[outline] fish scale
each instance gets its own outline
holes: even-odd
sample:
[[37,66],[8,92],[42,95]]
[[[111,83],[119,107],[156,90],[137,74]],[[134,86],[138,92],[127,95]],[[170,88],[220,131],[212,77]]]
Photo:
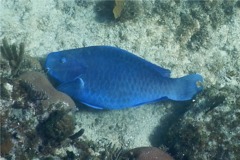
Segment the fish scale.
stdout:
[[193,96],[200,92],[204,87],[197,85],[198,82],[202,83],[203,79],[201,75],[197,74],[193,74],[178,78],[170,78],[170,70],[162,68],[135,55],[125,50],[119,48],[108,46],[92,46],[90,47],[80,48],[55,52],[50,53],[47,57],[45,67],[49,76],[57,81],[59,85],[57,89],[71,96],[74,100],[87,105],[88,106],[99,109],[120,109],[137,106],[142,104],[169,99],[169,100],[180,101],[191,100]]

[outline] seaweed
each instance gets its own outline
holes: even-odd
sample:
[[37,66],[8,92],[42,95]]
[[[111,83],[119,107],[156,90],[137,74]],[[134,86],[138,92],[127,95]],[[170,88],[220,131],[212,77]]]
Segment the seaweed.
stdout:
[[3,38],[2,43],[1,50],[1,54],[4,59],[8,60],[9,63],[12,71],[12,76],[16,76],[18,72],[22,62],[23,61],[24,49],[25,48],[24,43],[20,43],[20,44],[18,48],[16,44],[13,44],[9,45],[6,38]]
[[121,16],[121,13],[124,7],[124,1],[126,0],[115,0],[115,7],[113,9],[114,18],[117,19]]

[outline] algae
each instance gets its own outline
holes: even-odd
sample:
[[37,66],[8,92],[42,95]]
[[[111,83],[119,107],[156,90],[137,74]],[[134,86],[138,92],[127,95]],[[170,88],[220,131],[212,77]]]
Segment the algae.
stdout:
[[121,15],[122,11],[124,7],[124,4],[125,0],[115,0],[115,7],[113,8],[113,12],[115,19],[119,18]]

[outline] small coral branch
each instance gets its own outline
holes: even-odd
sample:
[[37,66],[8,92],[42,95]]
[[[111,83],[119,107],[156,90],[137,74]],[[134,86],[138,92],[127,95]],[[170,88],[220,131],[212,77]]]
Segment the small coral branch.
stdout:
[[24,43],[20,43],[19,47],[18,48],[16,44],[9,45],[6,38],[5,37],[2,41],[1,52],[2,57],[8,61],[9,61],[10,66],[12,70],[12,76],[15,76],[17,74],[20,67],[22,60],[23,62],[24,48]]

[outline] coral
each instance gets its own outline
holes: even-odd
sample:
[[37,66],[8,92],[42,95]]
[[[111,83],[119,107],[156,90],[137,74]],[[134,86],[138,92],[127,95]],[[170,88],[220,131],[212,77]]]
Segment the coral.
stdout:
[[0,155],[4,157],[5,156],[9,154],[13,146],[13,144],[11,140],[10,134],[7,132],[5,128],[1,127],[0,130]]
[[240,95],[238,91],[235,87],[227,86],[220,89],[215,86],[205,90],[202,97],[197,98],[198,102],[194,103],[191,107],[178,122],[171,126],[167,135],[166,138],[167,139],[165,145],[170,148],[171,153],[172,153],[179,159],[186,159],[190,160],[197,159],[240,159],[240,147],[239,143],[240,133],[239,127],[240,119],[240,107],[239,103]]
[[104,22],[111,21],[116,19],[120,21],[134,20],[135,19],[138,17],[143,9],[143,8],[139,2],[137,1],[135,1],[115,0],[117,1],[110,0],[112,1],[100,1],[96,3],[95,7],[95,11],[97,16],[96,19],[100,22]]
[[26,141],[26,146],[28,146],[28,150],[30,150],[37,147],[38,143],[40,139],[37,134],[35,130],[31,131],[29,131],[25,133],[26,137],[28,137]]
[[240,0],[238,0],[236,3],[236,7],[240,8]]
[[136,1],[125,1],[124,5],[124,9],[123,7],[121,14],[121,18],[120,16],[119,19],[121,22],[131,20],[137,20],[138,16],[139,18],[143,9],[144,8],[140,2]]
[[159,19],[160,22],[159,23],[163,25],[167,25],[171,30],[176,29],[176,25],[177,27],[179,24],[179,20],[180,16],[179,15],[179,11],[181,4],[182,3],[177,3],[176,1],[172,1],[170,4],[170,1],[158,1],[156,0],[154,4],[153,13],[154,13],[160,16]]
[[41,100],[47,100],[48,98],[48,96],[46,92],[42,91],[36,90],[32,84],[26,81],[21,81],[20,79],[20,86],[21,84],[24,89],[25,89],[28,94],[28,98],[33,101],[36,102],[34,101]]
[[44,74],[37,72],[27,72],[19,76],[19,79],[23,87],[25,88],[29,98],[33,100],[41,100],[42,105],[44,106],[48,106],[51,104],[59,102],[64,102],[69,105],[70,108],[75,106],[75,104],[71,98],[63,93],[56,90],[49,81]]
[[11,68],[9,62],[9,61],[3,58],[2,57],[1,55],[0,60],[0,69],[1,67],[0,74],[1,78],[10,77],[11,75],[11,71],[12,73]]
[[5,37],[2,41],[1,52],[2,57],[6,59],[9,63],[12,70],[12,76],[15,76],[17,73],[23,60],[24,50],[24,43],[20,43],[19,47],[17,48],[16,44],[9,45],[6,38]]
[[0,84],[0,88],[1,98],[4,99],[10,99],[12,91],[12,85],[8,82],[7,81],[5,78],[2,78]]
[[69,151],[66,151],[66,155],[67,153],[66,157],[63,157],[63,160],[72,160],[76,159],[76,157],[74,153]]
[[128,160],[122,155],[126,152],[123,149],[123,148],[116,147],[116,145],[109,143],[99,142],[101,141],[95,142],[90,140],[84,139],[86,140],[79,139],[78,141],[74,141],[74,146],[82,153],[77,156],[76,154],[76,159],[85,159],[104,160]]
[[[12,155],[8,153],[14,149],[14,156],[18,159],[33,159],[40,156],[53,154],[55,150],[55,147],[45,146],[41,147],[41,143],[40,138],[35,129],[38,124],[48,117],[50,113],[57,109],[59,110],[63,109],[66,113],[72,109],[75,105],[73,101],[67,96],[55,90],[54,88],[47,79],[44,74],[37,72],[27,72],[19,76],[18,78],[14,77],[9,78],[7,77],[3,77],[1,83],[1,93],[4,93],[4,99],[1,98],[0,105],[1,113],[0,117],[1,125],[8,126],[5,130],[6,132],[1,131],[1,134],[7,133],[12,134],[5,139],[3,135],[1,141],[2,156],[6,158],[12,158]],[[63,116],[63,120],[67,123],[71,124],[71,119],[67,116]],[[13,141],[10,138],[14,138],[14,144],[9,142]],[[75,141],[80,133],[76,134]],[[52,140],[51,143],[57,143],[56,141]],[[50,96],[53,99],[49,99]],[[81,129],[81,134],[83,131]],[[51,94],[51,96],[47,95]]]
[[181,22],[179,27],[178,27],[176,32],[178,39],[179,42],[181,42],[181,44],[187,44],[187,43],[195,33],[199,31],[200,28],[199,21],[195,19],[190,15],[188,14],[182,14],[184,13],[180,14],[180,18]]
[[105,159],[114,160],[112,159],[116,160],[119,160],[123,158],[123,149],[121,148],[116,147],[116,146],[111,143],[109,144],[108,144],[104,146],[105,150],[106,151],[102,152],[100,157],[102,158],[100,159]]
[[130,150],[125,154],[127,154],[127,158],[129,159],[140,160],[173,160],[173,159],[170,155],[158,148],[152,147],[138,147],[140,148],[135,148]]
[[43,72],[43,70],[38,58],[34,57],[34,58],[30,56],[25,54],[24,57],[24,59],[19,69],[19,75],[25,72],[30,71],[34,71]]
[[6,38],[5,37],[2,41],[1,49],[0,68],[1,68],[0,72],[1,78],[12,78],[16,77],[22,73],[28,71],[42,71],[42,68],[39,61],[35,58],[33,58],[25,54],[24,43],[20,43],[19,47],[18,48],[16,44],[9,45]]
[[75,127],[74,120],[72,116],[68,114],[67,114],[65,110],[58,110],[53,112],[49,115],[49,116],[45,121],[38,125],[37,129],[40,134],[44,140],[48,143],[55,144],[53,143],[59,144],[71,135],[73,134],[73,131]]
[[92,5],[93,1],[85,0],[75,0],[75,4],[78,6],[86,8]]
[[[152,147],[140,147],[128,150],[121,148],[116,147],[115,145],[111,143],[101,146],[101,144],[96,144],[96,142],[86,141],[82,142],[82,141],[78,143],[77,148],[81,148],[83,153],[86,153],[84,157],[83,154],[81,156],[76,158],[83,159],[88,159],[93,158],[97,160],[173,160],[173,158],[168,154],[164,151],[158,148]],[[100,152],[98,151],[101,150]]]
[[155,0],[155,6],[152,12],[159,16],[159,24],[168,26],[167,27],[171,30],[176,33],[176,38],[180,43],[182,47],[187,47],[193,50],[197,50],[202,47],[206,48],[209,47],[209,43],[208,43],[210,36],[209,32],[210,28],[216,29],[230,22],[235,12],[239,2],[233,1],[177,1],[179,0],[171,1],[161,1]]
[[[37,72],[27,72],[17,77],[3,77],[1,83],[1,93],[4,93],[4,99],[1,98],[0,105],[1,113],[0,117],[1,125],[7,126],[9,127],[4,129],[6,132],[1,131],[2,136],[1,143],[2,155],[3,157],[11,159],[12,155],[8,153],[12,150],[14,150],[14,156],[18,159],[33,159],[37,157],[41,157],[44,155],[49,155],[53,154],[56,148],[52,146],[46,145],[41,145],[39,134],[37,134],[35,129],[38,124],[42,124],[42,121],[48,117],[51,112],[55,112],[56,109],[60,110],[64,110],[66,113],[72,109],[75,105],[73,101],[69,97],[62,93],[55,90],[44,74]],[[67,124],[70,128],[69,124],[73,123],[69,117],[68,113],[67,116],[64,113],[63,119]],[[75,134],[75,142],[80,135],[84,132],[81,130]],[[57,144],[60,143],[53,140],[49,143],[53,143]],[[14,136],[14,144],[10,142]],[[9,133],[6,135],[12,135],[6,137],[4,133]],[[50,96],[53,99],[49,99]],[[67,131],[71,131],[69,128]],[[21,145],[23,147],[17,147]],[[27,66],[25,69],[27,70]]]

